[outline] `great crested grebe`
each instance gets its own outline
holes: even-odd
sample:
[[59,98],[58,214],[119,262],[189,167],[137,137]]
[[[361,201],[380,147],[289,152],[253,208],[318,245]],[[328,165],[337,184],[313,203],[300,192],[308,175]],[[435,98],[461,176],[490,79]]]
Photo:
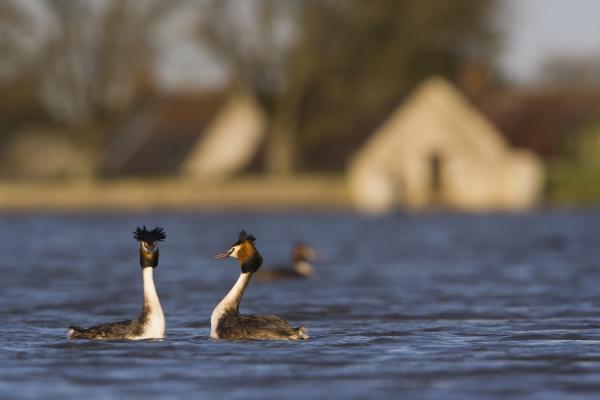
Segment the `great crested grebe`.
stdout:
[[137,227],[133,237],[140,242],[140,261],[143,278],[143,304],[141,316],[137,319],[99,325],[88,328],[83,328],[71,326],[68,332],[68,339],[106,339],[127,340],[160,339],[165,337],[165,320],[162,308],[153,282],[153,270],[157,267],[159,256],[158,243],[166,238],[163,228],[157,226],[152,230],[148,230],[145,226],[141,228]]
[[297,243],[292,250],[292,266],[280,266],[273,268],[256,272],[254,279],[262,282],[285,279],[304,278],[310,278],[314,273],[314,269],[310,262],[317,258],[317,253],[313,247],[304,243]]
[[231,290],[215,308],[211,316],[211,330],[210,337],[217,339],[244,340],[296,340],[309,338],[305,327],[294,328],[283,318],[272,315],[240,315],[239,310],[239,304],[246,288],[252,276],[260,267],[262,263],[262,258],[254,245],[255,237],[243,231],[239,233],[238,241],[226,252],[215,256],[216,260],[228,257],[236,258],[239,262],[241,267],[241,275]]

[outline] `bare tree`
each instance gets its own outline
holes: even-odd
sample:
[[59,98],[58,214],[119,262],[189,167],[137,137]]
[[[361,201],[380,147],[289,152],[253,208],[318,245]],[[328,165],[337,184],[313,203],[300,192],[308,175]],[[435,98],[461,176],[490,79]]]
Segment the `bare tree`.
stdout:
[[10,1],[0,2],[0,54],[4,60],[0,74],[5,76],[7,73],[6,69],[11,69],[16,66],[19,55],[19,46],[18,41],[23,35],[27,25],[27,19],[25,14],[21,8],[16,4]]
[[295,26],[294,20],[297,9],[297,2],[290,0],[259,0],[251,2],[240,0],[208,0],[203,3],[198,31],[201,42],[229,71],[232,78],[236,83],[252,92],[256,97],[269,117],[270,123],[267,142],[267,169],[273,173],[289,173],[293,168],[295,158],[292,129],[283,116],[286,103],[281,101],[289,81],[286,66]]
[[318,143],[328,142],[339,144],[361,124],[401,97],[420,80],[432,74],[441,74],[453,78],[466,60],[472,58],[483,59],[491,63],[498,37],[491,23],[491,15],[495,8],[496,0],[457,0],[450,2],[427,0],[258,0],[251,2],[236,0],[208,0],[203,6],[199,32],[200,39],[231,72],[234,78],[252,90],[260,100],[271,119],[267,151],[267,166],[271,173],[288,173],[300,164],[299,147],[304,155],[318,148]]
[[[22,3],[17,0],[0,1],[0,51],[11,59],[9,71],[13,80],[27,82],[28,89],[33,91],[53,121],[68,127],[97,127],[116,118],[126,112],[148,92],[158,47],[158,28],[185,0],[108,0],[100,2],[89,0],[40,0],[34,3]],[[85,136],[86,142],[103,141],[103,135],[96,137]]]
[[151,71],[156,49],[155,29],[177,3],[166,0],[146,0],[141,8],[139,2],[128,0],[110,0],[101,5],[85,0],[46,0],[45,4],[51,22],[49,38],[43,43],[37,64],[44,72],[41,81],[42,92],[53,115],[70,123],[80,123],[92,120],[101,120],[112,114],[118,114],[128,108],[141,93]]
[[0,60],[0,110],[0,148],[11,137],[10,133],[25,121],[32,123],[36,122],[42,112],[32,80],[33,74],[28,73],[29,61],[36,50],[32,32],[36,26],[30,14],[23,4],[13,0],[0,1]]
[[[335,152],[347,153],[351,147],[346,144],[370,126],[416,85],[433,74],[444,76],[452,80],[456,78],[465,63],[472,60],[483,61],[493,66],[499,35],[491,22],[498,3],[494,0],[457,0],[449,2],[426,0],[375,0],[371,1],[351,0],[307,0],[304,5],[300,24],[300,34],[289,66],[296,71],[290,75],[307,88],[297,106],[300,114],[297,121],[300,133],[297,141],[306,159],[310,158],[322,167],[336,169],[345,167],[340,158],[328,165]],[[331,157],[318,157],[324,153]]]

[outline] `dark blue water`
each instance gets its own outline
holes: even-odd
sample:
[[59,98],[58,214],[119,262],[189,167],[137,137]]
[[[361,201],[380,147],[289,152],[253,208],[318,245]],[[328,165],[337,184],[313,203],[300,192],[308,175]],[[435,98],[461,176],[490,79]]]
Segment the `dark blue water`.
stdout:
[[[286,399],[328,398],[519,399],[599,398],[600,390],[600,213],[563,213],[485,216],[446,215],[367,217],[342,214],[181,214],[13,215],[0,216],[0,398],[91,399],[127,398]],[[312,339],[305,342],[223,342],[208,339],[211,311],[237,278],[239,269],[233,260],[217,262],[210,256],[229,247],[242,227],[254,234],[266,264],[286,261],[290,245],[299,239],[311,242],[323,255],[312,280],[274,283],[251,283],[242,304],[242,312],[280,314],[295,324],[308,325]],[[164,341],[130,342],[67,341],[66,330],[70,324],[86,325],[137,317],[141,306],[141,281],[136,244],[130,233],[138,224],[163,224],[169,237],[161,247],[161,261],[154,278],[166,314],[168,337]]]

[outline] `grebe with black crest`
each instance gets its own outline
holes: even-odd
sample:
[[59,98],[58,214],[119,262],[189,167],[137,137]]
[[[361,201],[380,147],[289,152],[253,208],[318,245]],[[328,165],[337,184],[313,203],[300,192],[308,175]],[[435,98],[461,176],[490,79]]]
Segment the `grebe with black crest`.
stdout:
[[166,328],[164,315],[155,287],[153,279],[153,271],[158,265],[159,256],[158,243],[167,237],[162,227],[157,227],[149,231],[144,225],[142,229],[138,227],[134,233],[134,238],[140,242],[140,250],[139,250],[143,281],[143,304],[141,316],[137,319],[99,325],[88,328],[82,328],[75,326],[70,327],[68,333],[68,339],[102,339],[125,340],[160,339],[164,338]]

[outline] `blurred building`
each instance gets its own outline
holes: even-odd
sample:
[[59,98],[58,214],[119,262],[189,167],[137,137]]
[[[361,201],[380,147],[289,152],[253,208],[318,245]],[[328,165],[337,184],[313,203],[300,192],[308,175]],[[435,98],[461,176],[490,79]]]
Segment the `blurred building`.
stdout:
[[218,179],[225,178],[248,168],[257,157],[263,144],[266,130],[266,122],[265,115],[251,96],[245,93],[237,93],[228,99],[215,116],[203,134],[202,139],[197,141],[184,161],[182,167],[182,171],[186,176],[201,180],[206,179]]
[[367,211],[385,211],[398,206],[413,209],[427,208],[436,206],[467,210],[520,209],[535,205],[542,187],[544,174],[542,164],[532,152],[510,148],[504,138],[464,97],[461,93],[447,82],[439,78],[433,78],[426,82],[396,110],[389,115],[352,160],[348,173],[349,182],[353,200],[360,209]]
[[182,94],[166,96],[143,106],[128,117],[114,135],[115,138],[105,151],[99,166],[99,173],[104,176],[170,176],[183,174],[194,179],[210,179],[226,177],[243,170],[249,166],[257,156],[263,142],[265,120],[262,113],[252,97],[245,93],[235,92],[228,94],[221,92],[198,94]]

